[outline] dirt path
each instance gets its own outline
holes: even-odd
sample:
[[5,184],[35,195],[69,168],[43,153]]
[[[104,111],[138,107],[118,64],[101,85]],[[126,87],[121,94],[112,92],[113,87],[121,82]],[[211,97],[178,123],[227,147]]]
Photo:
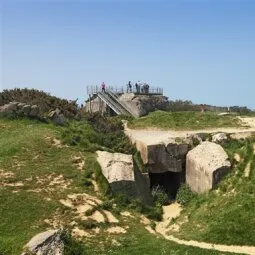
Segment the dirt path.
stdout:
[[175,203],[168,206],[164,206],[163,209],[163,220],[157,224],[155,231],[160,234],[166,239],[182,245],[197,247],[204,249],[217,250],[217,251],[226,252],[230,252],[234,253],[243,254],[255,255],[255,246],[244,246],[228,245],[224,245],[208,243],[195,241],[194,240],[188,241],[177,238],[171,235],[167,235],[166,233],[171,227],[168,226],[171,219],[176,217],[180,214],[181,208],[177,203]]
[[238,117],[242,122],[243,127],[221,128],[216,128],[196,130],[184,130],[180,131],[172,130],[161,130],[153,128],[149,129],[129,129],[125,123],[125,131],[126,135],[130,138],[133,143],[136,141],[141,141],[147,144],[169,143],[173,141],[177,137],[184,138],[194,134],[203,133],[215,133],[219,132],[239,134],[241,135],[247,133],[251,132],[255,132],[255,117]]

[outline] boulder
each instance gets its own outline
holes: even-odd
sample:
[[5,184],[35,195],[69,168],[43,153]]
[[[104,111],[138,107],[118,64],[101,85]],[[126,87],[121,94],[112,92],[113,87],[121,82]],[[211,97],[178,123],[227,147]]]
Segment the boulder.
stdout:
[[230,169],[231,164],[228,159],[228,156],[224,150],[220,145],[207,141],[202,143],[190,151],[188,153],[186,159],[186,181],[189,186],[193,192],[200,193],[206,192],[215,187],[215,186],[221,179]]
[[217,143],[223,143],[227,141],[228,139],[227,135],[224,133],[216,133],[218,134],[214,134],[212,137],[212,142]]
[[149,204],[152,202],[151,196],[150,195],[150,191],[146,179],[142,174],[136,167],[133,162],[133,157],[130,155],[119,153],[111,153],[104,151],[97,151],[97,159],[101,167],[102,173],[107,180],[111,188],[114,193],[122,193],[132,197],[140,197],[143,202]]
[[61,239],[60,230],[48,230],[48,231],[40,233],[33,237],[25,246],[22,255],[28,255],[32,254],[39,255],[63,255],[64,253],[64,244],[62,240]]
[[22,111],[24,114],[25,115],[29,115],[31,110],[31,106],[30,105],[26,105],[22,107]]
[[0,106],[0,113],[7,114],[13,113],[17,111],[18,109],[18,107],[19,103],[17,102],[11,102],[2,106]]
[[52,111],[48,114],[48,117],[57,125],[64,125],[66,121],[64,116],[58,108],[56,110]]
[[40,111],[38,106],[36,105],[32,105],[31,107],[30,116],[33,117],[39,117],[40,115]]

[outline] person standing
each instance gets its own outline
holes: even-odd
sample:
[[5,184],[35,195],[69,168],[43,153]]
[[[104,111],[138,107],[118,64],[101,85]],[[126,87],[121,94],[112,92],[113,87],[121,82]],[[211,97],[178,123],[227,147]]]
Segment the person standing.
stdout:
[[132,85],[130,80],[128,83],[129,92],[131,93],[132,91]]
[[102,92],[106,93],[105,92],[105,83],[103,81],[101,85]]

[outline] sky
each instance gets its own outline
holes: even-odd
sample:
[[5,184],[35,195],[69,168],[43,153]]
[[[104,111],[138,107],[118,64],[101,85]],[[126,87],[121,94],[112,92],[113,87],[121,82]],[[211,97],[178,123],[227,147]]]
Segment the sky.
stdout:
[[78,98],[80,103],[87,98],[87,85],[99,85],[104,81],[107,86],[122,86],[130,80],[134,82],[139,80],[164,89],[164,94],[172,100],[180,99],[185,100],[191,100],[195,103],[204,103],[223,106],[238,105],[245,105],[255,110],[255,0],[71,0],[67,1],[55,0],[0,0],[0,13],[1,17],[0,30],[0,90],[18,87],[34,88],[45,91],[62,98],[73,99]]

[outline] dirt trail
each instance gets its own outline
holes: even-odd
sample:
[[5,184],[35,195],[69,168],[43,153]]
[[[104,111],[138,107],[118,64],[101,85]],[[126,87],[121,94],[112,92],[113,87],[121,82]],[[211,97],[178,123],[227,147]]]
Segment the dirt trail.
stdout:
[[255,132],[255,117],[238,117],[242,122],[242,126],[240,127],[220,128],[216,128],[196,130],[183,130],[179,131],[173,130],[162,130],[153,128],[147,129],[129,129],[125,123],[125,132],[127,136],[129,136],[132,142],[139,141],[141,141],[147,144],[168,143],[166,142],[171,141],[177,137],[184,138],[194,134],[203,133],[215,133],[219,132],[230,133],[235,133],[240,134],[244,133]]
[[171,235],[167,235],[166,231],[167,232],[171,226],[169,228],[168,226],[171,219],[177,217],[181,211],[181,207],[176,203],[175,203],[168,206],[164,206],[163,209],[163,220],[157,224],[155,231],[160,234],[166,239],[182,245],[198,247],[203,249],[218,250],[216,251],[226,252],[230,252],[234,253],[243,254],[255,255],[255,246],[244,246],[228,245],[224,245],[208,243],[195,241],[194,240],[188,241],[177,238]]

